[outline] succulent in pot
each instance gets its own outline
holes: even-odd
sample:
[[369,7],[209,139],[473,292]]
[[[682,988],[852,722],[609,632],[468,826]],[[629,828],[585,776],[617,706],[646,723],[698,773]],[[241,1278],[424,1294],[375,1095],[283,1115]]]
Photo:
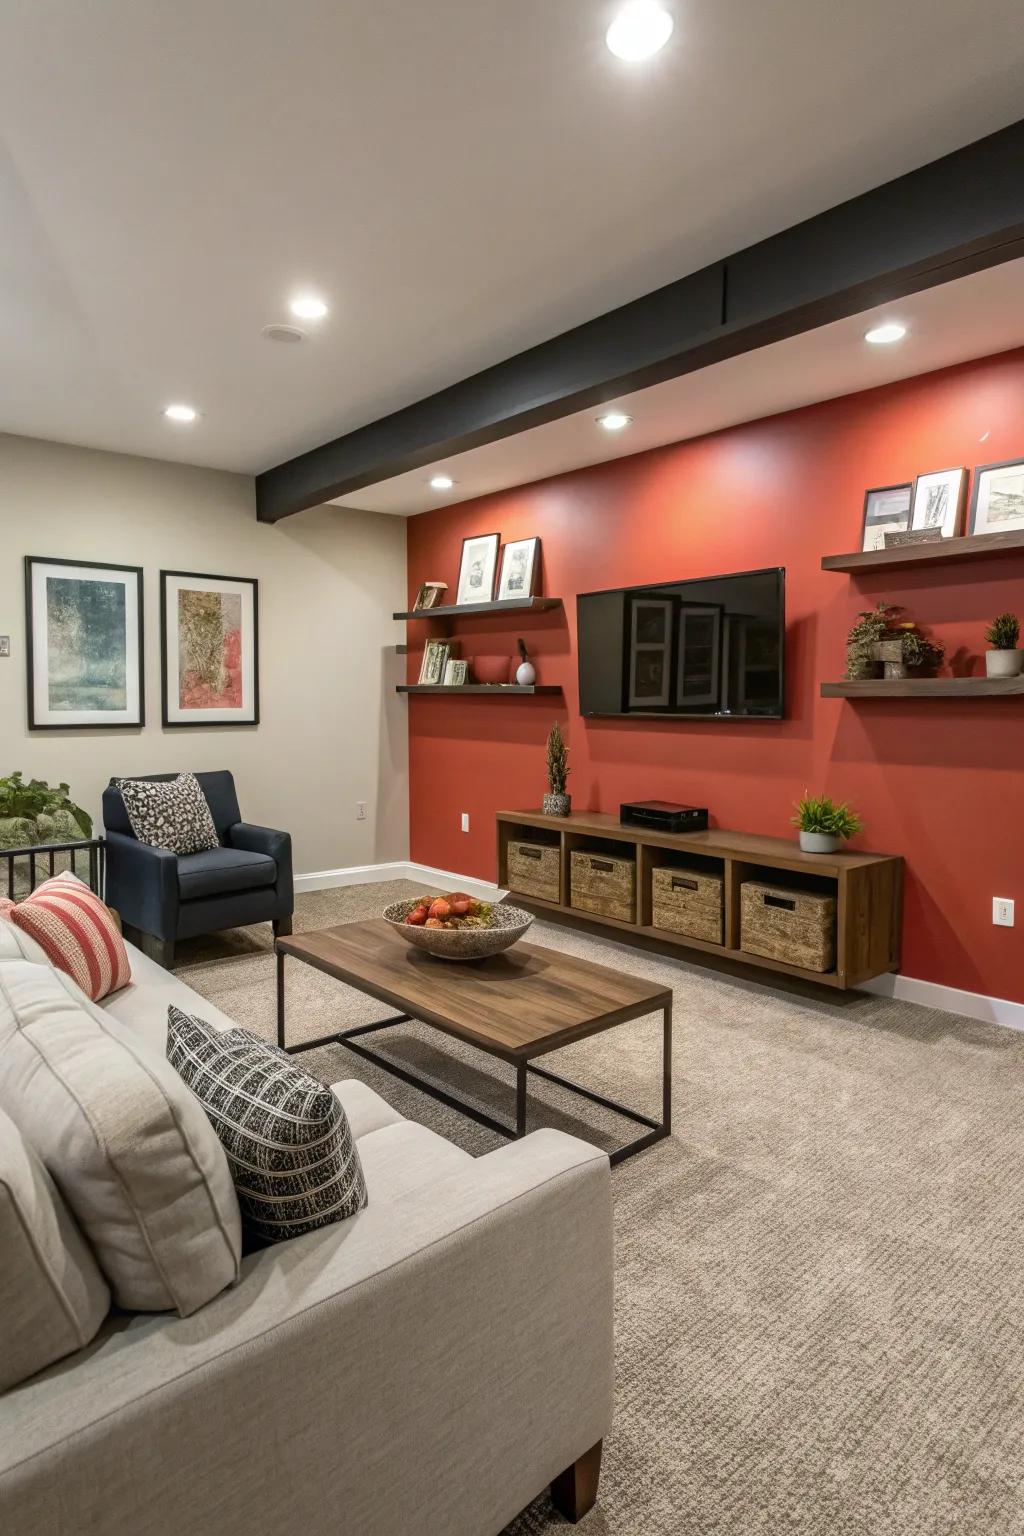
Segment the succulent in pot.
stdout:
[[545,815],[568,816],[571,810],[571,798],[566,792],[566,783],[569,772],[567,748],[557,720],[551,728],[546,745],[546,761],[549,792],[543,797],[542,810]]
[[993,678],[1018,676],[1024,668],[1024,649],[1019,648],[1020,622],[1016,615],[1006,612],[996,617],[986,630],[985,637],[991,648],[986,654],[986,675]]
[[844,802],[837,803],[826,796],[810,796],[806,793],[796,804],[796,812],[791,821],[798,827],[800,846],[805,853],[832,853],[838,850],[842,843],[863,829],[858,815]]

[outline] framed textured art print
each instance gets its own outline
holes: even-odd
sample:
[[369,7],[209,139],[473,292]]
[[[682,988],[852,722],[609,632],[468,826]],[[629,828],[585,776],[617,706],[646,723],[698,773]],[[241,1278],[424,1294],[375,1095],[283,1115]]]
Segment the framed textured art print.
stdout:
[[461,561],[456,601],[457,605],[491,602],[493,598],[500,535],[496,533],[469,537],[463,540]]
[[975,470],[970,515],[970,533],[978,535],[1024,531],[1024,457],[1013,460],[979,466]]
[[136,728],[144,725],[143,598],[142,570],[138,567],[35,557],[25,557],[28,719],[29,730]]
[[911,510],[910,530],[938,528],[943,539],[959,536],[966,497],[968,474],[966,468],[959,467],[918,476],[914,482]]
[[161,570],[162,717],[164,726],[210,726],[255,725],[259,723],[258,633],[258,584],[257,580]]

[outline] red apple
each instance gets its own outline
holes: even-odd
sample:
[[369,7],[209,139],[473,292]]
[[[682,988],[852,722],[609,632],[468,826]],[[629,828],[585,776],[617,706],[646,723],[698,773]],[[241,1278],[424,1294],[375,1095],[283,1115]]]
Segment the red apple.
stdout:
[[453,914],[457,917],[464,917],[470,915],[471,901],[467,898],[453,897],[450,904]]
[[405,922],[410,925],[419,926],[424,925],[427,915],[426,911],[423,907],[418,907],[408,913]]
[[429,909],[429,918],[444,921],[451,917],[452,913],[452,909],[449,901],[443,898],[437,898],[431,902]]

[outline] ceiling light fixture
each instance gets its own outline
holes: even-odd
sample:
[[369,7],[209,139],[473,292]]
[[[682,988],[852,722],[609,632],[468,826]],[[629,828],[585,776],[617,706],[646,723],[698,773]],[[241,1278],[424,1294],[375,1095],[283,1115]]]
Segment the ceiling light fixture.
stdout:
[[298,296],[291,301],[289,306],[292,314],[298,318],[306,320],[315,320],[322,319],[328,312],[328,308],[325,302],[314,295],[307,294]]
[[900,340],[906,335],[906,327],[897,322],[887,322],[870,329],[865,333],[865,340],[872,344],[890,344]]
[[163,414],[166,418],[177,423],[186,424],[192,423],[197,419],[198,413],[193,407],[182,403],[177,403],[166,406]]
[[445,491],[451,489],[454,485],[454,480],[446,474],[436,474],[429,481],[430,487],[436,491]]
[[659,51],[667,42],[673,30],[673,17],[655,0],[630,0],[620,11],[606,32],[606,45],[615,56],[630,62],[646,59]]
[[621,430],[632,423],[633,417],[618,411],[611,411],[597,418],[597,422],[607,431],[615,432]]

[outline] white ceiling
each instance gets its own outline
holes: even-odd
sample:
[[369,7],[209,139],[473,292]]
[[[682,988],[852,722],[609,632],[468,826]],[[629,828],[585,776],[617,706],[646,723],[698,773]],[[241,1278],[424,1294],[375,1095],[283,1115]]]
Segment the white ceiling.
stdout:
[[[696,436],[814,402],[873,387],[1024,344],[1024,258],[740,356],[656,386],[609,400],[607,405],[579,413],[339,498],[333,504],[399,515],[410,515]],[[908,328],[906,338],[893,345],[868,345],[863,334],[874,324],[896,318]],[[597,414],[613,407],[633,417],[631,426],[611,434],[597,425]],[[442,471],[456,481],[453,490],[438,494],[428,484],[429,476]]]
[[[607,0],[262,0],[2,0],[0,25],[0,429],[251,472],[320,443],[1010,122],[1019,115],[1024,43],[1019,0],[863,0],[845,7],[816,0],[669,0],[677,28],[666,51],[640,67],[612,58],[602,37],[615,5]],[[262,325],[284,318],[288,293],[306,283],[324,292],[333,311],[309,342],[289,348],[260,339]],[[204,414],[190,430],[165,423],[161,408],[172,399],[193,402]]]

